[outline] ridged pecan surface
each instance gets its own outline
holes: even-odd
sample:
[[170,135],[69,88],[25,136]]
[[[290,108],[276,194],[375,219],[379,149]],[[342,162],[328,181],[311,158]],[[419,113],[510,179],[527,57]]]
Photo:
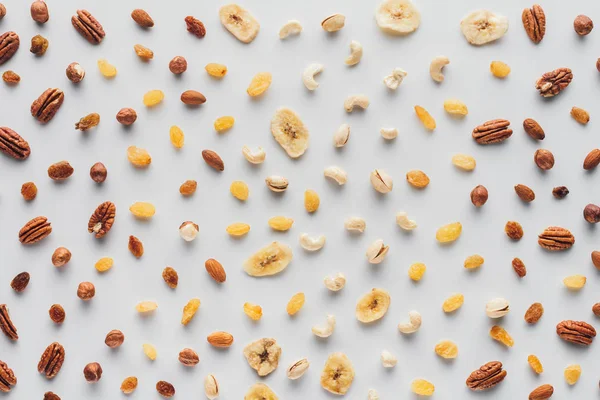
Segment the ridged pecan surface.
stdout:
[[9,392],[12,386],[16,385],[17,379],[12,371],[4,361],[0,361],[0,392]]
[[39,216],[27,222],[19,232],[19,241],[24,244],[32,244],[40,241],[50,235],[52,231],[51,224],[45,216]]
[[572,233],[568,230],[564,228],[552,226],[545,229],[538,237],[538,244],[543,248],[550,251],[560,251],[568,249],[575,243],[575,239]]
[[472,135],[476,142],[483,145],[499,143],[509,138],[513,132],[509,127],[510,121],[503,119],[494,119],[486,122],[478,126],[473,130]]
[[100,238],[107,234],[112,227],[116,214],[116,208],[115,204],[109,201],[106,201],[98,206],[94,212],[91,216],[88,223],[88,232],[95,233],[95,238]]
[[532,41],[537,44],[542,40],[545,34],[546,28],[546,20],[544,11],[540,5],[535,4],[531,9],[524,9],[522,13],[522,20],[524,28],[527,34]]
[[0,35],[0,66],[6,62],[11,59],[18,49],[20,44],[20,40],[18,35],[14,31],[9,31]]
[[101,24],[93,17],[89,11],[85,10],[77,10],[77,14],[72,17],[71,22],[74,27],[86,40],[92,44],[98,44],[102,41],[105,36],[105,33]]
[[29,157],[31,150],[29,145],[27,141],[23,139],[20,135],[11,129],[7,127],[0,127],[0,149],[3,153],[12,157],[19,160],[23,160]]
[[556,325],[556,334],[562,339],[568,342],[586,346],[590,345],[596,335],[596,331],[594,327],[587,323],[582,321],[565,320]]
[[474,391],[480,391],[489,389],[495,386],[499,383],[506,377],[507,373],[506,371],[502,369],[502,363],[498,361],[492,361],[483,365],[477,370],[473,371],[467,379],[466,382],[467,387]]
[[541,96],[546,97],[552,97],[558,94],[569,85],[573,78],[572,71],[568,68],[559,68],[557,69],[543,74],[536,82],[535,88],[539,90]]
[[9,339],[14,340],[18,339],[17,329],[16,328],[11,320],[6,304],[0,304],[0,329]]
[[64,362],[65,356],[65,351],[63,346],[59,342],[54,342],[48,346],[42,355],[38,364],[38,372],[45,375],[49,379],[54,378],[60,371]]
[[64,100],[64,95],[63,91],[57,88],[49,88],[40,95],[32,104],[30,110],[32,116],[42,123],[47,123],[52,119],[60,108]]

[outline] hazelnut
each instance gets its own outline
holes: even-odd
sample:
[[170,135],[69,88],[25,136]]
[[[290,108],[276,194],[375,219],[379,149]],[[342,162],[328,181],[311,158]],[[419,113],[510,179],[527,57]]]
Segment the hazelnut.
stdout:
[[0,3],[0,21],[6,14],[6,7],[4,5]]
[[59,324],[63,323],[65,319],[66,315],[64,308],[59,304],[54,304],[50,307],[49,312],[49,314],[50,318],[54,323]]
[[549,170],[554,167],[555,160],[553,154],[548,150],[542,149],[538,149],[534,155],[534,160],[537,166],[542,170]]
[[193,241],[196,237],[199,231],[199,226],[196,224],[190,221],[185,221],[187,222],[182,223],[179,229],[179,233],[182,239],[183,239],[188,242]]
[[77,296],[81,299],[85,301],[88,301],[92,299],[95,295],[95,286],[90,282],[83,282],[79,284],[77,292]]
[[29,201],[34,200],[37,194],[37,188],[34,182],[27,182],[22,185],[21,190],[21,194],[26,201]]
[[54,252],[52,256],[52,264],[56,267],[61,267],[65,265],[70,261],[72,253],[66,248],[64,247],[58,247]]
[[593,22],[588,16],[584,15],[579,15],[575,18],[574,23],[574,29],[577,34],[581,36],[585,36],[587,35],[592,31],[593,27]]
[[588,204],[584,209],[583,214],[585,220],[590,223],[593,224],[600,222],[600,207],[596,205],[592,204]]
[[32,19],[37,22],[42,24],[46,23],[49,19],[49,14],[47,5],[44,1],[36,0],[31,4],[30,11]]
[[112,348],[116,348],[122,345],[125,339],[125,337],[123,333],[119,330],[111,330],[106,336],[105,340],[105,344],[109,347]]
[[569,193],[569,191],[567,187],[565,186],[559,186],[554,188],[553,187],[552,193],[554,197],[558,199],[562,199],[568,195]]
[[102,368],[99,363],[95,362],[93,362],[86,365],[83,372],[85,378],[87,382],[93,383],[97,382],[101,379],[102,373]]
[[85,71],[82,66],[78,63],[76,62],[72,62],[74,63],[69,64],[66,70],[66,75],[69,80],[74,83],[78,83],[82,81],[84,79],[85,75]]
[[137,114],[135,110],[131,108],[123,108],[117,113],[116,117],[117,121],[123,125],[127,126],[131,125],[135,122],[137,118]]
[[90,176],[93,181],[97,183],[102,183],[106,180],[107,176],[107,170],[103,163],[99,162],[97,162],[91,167],[90,172]]
[[181,56],[176,56],[170,61],[169,66],[170,71],[174,74],[181,74],[187,70],[187,62],[185,58]]
[[480,207],[484,205],[487,201],[488,199],[488,192],[486,188],[482,185],[478,185],[472,190],[470,195],[471,199],[471,201],[475,207]]

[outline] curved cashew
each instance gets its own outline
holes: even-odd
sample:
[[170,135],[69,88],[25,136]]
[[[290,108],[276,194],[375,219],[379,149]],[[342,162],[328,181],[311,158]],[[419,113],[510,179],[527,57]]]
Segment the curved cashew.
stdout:
[[311,330],[312,330],[313,334],[314,334],[319,337],[326,338],[332,335],[334,331],[336,323],[336,320],[334,315],[327,315],[327,325],[325,326],[313,326]]
[[334,136],[333,140],[335,148],[336,147],[343,147],[347,142],[349,138],[350,132],[350,126],[347,124],[342,124],[335,133]]
[[380,398],[378,392],[374,389],[370,389],[368,392],[368,400],[380,400]]
[[415,332],[420,328],[422,321],[421,316],[419,312],[413,310],[409,312],[409,322],[400,323],[398,326],[399,332],[406,334],[411,334]]
[[345,64],[351,66],[355,65],[359,63],[362,57],[363,53],[363,48],[361,44],[359,42],[355,41],[351,41],[350,46],[351,54],[345,60]]
[[396,128],[384,127],[385,128],[381,128],[380,132],[382,137],[387,140],[391,140],[395,139],[398,135],[398,131]]
[[407,230],[411,230],[416,229],[417,225],[415,221],[408,218],[408,214],[405,212],[398,212],[396,216],[396,222],[402,229]]
[[370,245],[366,252],[367,260],[368,258],[369,263],[373,264],[377,264],[381,263],[384,259],[386,255],[389,250],[389,246],[385,245],[382,239],[378,239]]
[[252,149],[247,146],[243,146],[242,151],[243,154],[247,161],[253,164],[259,164],[263,163],[266,157],[266,153],[262,147],[258,147],[254,149]]
[[444,79],[444,75],[442,74],[442,70],[444,66],[450,63],[449,59],[444,56],[437,56],[431,61],[430,68],[430,74],[432,79],[437,82],[442,82]]
[[363,109],[364,109],[368,108],[369,104],[370,104],[369,99],[366,95],[352,95],[354,96],[349,96],[344,102],[344,107],[347,112],[352,112],[355,107],[359,107]]
[[395,68],[390,75],[384,77],[383,81],[386,86],[390,89],[392,90],[396,90],[402,82],[405,77],[407,76],[407,72],[400,68]]
[[339,167],[335,166],[331,166],[324,169],[324,176],[328,178],[332,179],[338,183],[338,185],[342,185],[346,183],[347,181],[347,174],[344,170]]
[[397,359],[393,354],[386,350],[385,350],[381,352],[381,357],[382,365],[386,368],[390,368],[394,367],[397,363]]
[[279,32],[279,37],[280,39],[284,39],[291,35],[299,35],[303,28],[299,21],[295,20],[290,20],[283,25]]
[[299,241],[301,246],[308,251],[315,251],[319,250],[324,246],[326,239],[324,235],[320,235],[315,237],[312,237],[305,233],[300,235]]
[[344,225],[347,230],[352,232],[356,232],[363,233],[366,228],[366,223],[364,219],[359,217],[351,217],[346,220]]
[[324,281],[325,287],[331,291],[336,292],[344,288],[344,287],[346,283],[346,279],[344,275],[340,272],[339,272],[334,275],[330,275],[326,277],[325,277]]
[[320,84],[314,79],[314,75],[315,75],[323,71],[324,66],[322,64],[314,63],[306,67],[302,75],[302,79],[304,84],[308,90],[315,90]]

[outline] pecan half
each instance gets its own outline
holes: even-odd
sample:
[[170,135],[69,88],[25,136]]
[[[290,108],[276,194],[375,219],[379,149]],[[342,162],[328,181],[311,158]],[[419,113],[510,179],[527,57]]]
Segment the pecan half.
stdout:
[[20,44],[20,40],[18,35],[14,31],[9,31],[0,35],[0,66],[6,62],[11,59],[18,49]]
[[522,13],[522,20],[524,28],[527,34],[532,41],[537,44],[542,40],[545,34],[546,28],[546,21],[545,14],[541,6],[537,4],[534,4],[531,9],[524,9]]
[[486,122],[473,129],[472,136],[476,142],[483,145],[499,143],[509,138],[513,132],[509,127],[510,121],[502,119],[494,119]]
[[95,233],[95,238],[101,238],[109,232],[113,225],[116,213],[116,208],[115,204],[109,201],[106,201],[98,206],[94,212],[91,216],[88,223],[88,232]]
[[545,137],[545,133],[543,129],[538,122],[530,118],[528,118],[523,121],[523,127],[526,133],[532,138],[536,140],[543,140]]
[[552,97],[558,94],[568,86],[573,79],[573,75],[571,69],[563,67],[543,74],[536,82],[535,88],[539,90],[541,96],[546,97]]
[[74,27],[89,43],[94,44],[98,44],[102,41],[105,36],[105,33],[101,24],[86,10],[77,10],[77,14],[72,17],[71,22]]
[[64,95],[63,91],[57,88],[49,88],[44,92],[32,103],[30,111],[32,116],[42,123],[47,123],[52,119],[60,108],[64,100]]
[[0,304],[0,329],[9,339],[14,340],[18,339],[17,329],[11,320],[6,304]]
[[552,226],[545,229],[538,237],[538,244],[543,248],[550,251],[560,251],[568,249],[575,243],[575,239],[572,233],[568,230],[564,228]]
[[19,241],[23,244],[33,244],[38,242],[49,236],[52,231],[51,224],[46,217],[42,216],[38,216],[27,222],[19,232]]
[[15,376],[13,372],[6,363],[0,360],[0,392],[8,392],[11,390],[11,386],[15,386],[17,382],[17,378]]
[[18,160],[23,160],[29,157],[31,150],[29,145],[27,141],[23,139],[20,135],[11,129],[7,127],[0,127],[0,150],[5,154],[14,158]]
[[467,379],[466,384],[468,388],[474,391],[480,391],[489,389],[495,386],[499,383],[506,377],[507,373],[506,371],[502,369],[502,363],[498,361],[492,361],[483,365],[477,370],[473,371]]
[[582,321],[565,320],[556,325],[556,334],[562,339],[568,342],[587,346],[591,344],[596,335],[596,331],[594,327],[587,323]]
[[54,342],[48,346],[42,355],[38,364],[38,372],[45,375],[49,379],[54,378],[60,371],[64,362],[65,356],[65,351],[63,346],[59,342]]

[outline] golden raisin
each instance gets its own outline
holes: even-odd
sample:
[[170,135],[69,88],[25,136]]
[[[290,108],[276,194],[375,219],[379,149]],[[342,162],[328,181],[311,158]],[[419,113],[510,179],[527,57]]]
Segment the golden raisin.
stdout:
[[459,238],[461,234],[462,230],[462,224],[459,222],[455,222],[443,226],[438,229],[436,233],[436,239],[441,243],[453,242]]
[[291,316],[295,315],[303,306],[305,301],[305,295],[303,292],[299,292],[292,296],[287,305],[286,308],[287,313]]
[[217,78],[221,78],[224,77],[227,73],[227,68],[225,65],[216,63],[210,63],[205,66],[205,68],[206,72],[210,75]]
[[114,262],[112,258],[108,257],[103,257],[96,262],[95,266],[96,270],[100,272],[104,272],[107,271],[113,267]]
[[529,365],[536,374],[541,374],[543,371],[543,367],[538,357],[534,355],[529,355],[527,360]]
[[304,196],[304,202],[305,208],[307,212],[312,213],[318,210],[320,203],[320,199],[318,194],[313,190],[310,190],[310,189],[305,191]]
[[145,313],[153,311],[157,309],[159,305],[155,302],[151,301],[145,301],[138,303],[136,306],[136,311],[140,313]]
[[163,101],[164,97],[164,93],[160,90],[151,90],[144,94],[143,99],[143,103],[148,107],[152,107],[157,105]]
[[422,107],[420,106],[414,106],[414,110],[415,110],[417,116],[427,130],[434,130],[436,127],[436,123],[434,119],[429,113],[429,112]]
[[460,116],[464,116],[468,114],[468,109],[466,105],[461,101],[457,99],[446,99],[443,105],[446,112],[452,115]]
[[127,158],[134,166],[139,167],[145,167],[151,164],[152,159],[150,155],[147,150],[134,146],[130,146],[127,150]]
[[514,345],[514,341],[513,339],[507,331],[503,328],[499,326],[495,325],[491,329],[489,333],[492,338],[503,344],[508,347],[512,347]]
[[230,191],[233,196],[239,200],[244,201],[248,199],[249,193],[249,189],[246,183],[242,181],[235,181],[231,183],[230,187]]
[[413,280],[414,281],[420,281],[425,273],[426,271],[426,265],[422,263],[414,263],[409,267],[408,274],[409,278]]
[[464,295],[460,293],[456,293],[447,298],[444,302],[442,306],[444,312],[448,313],[453,312],[457,310],[463,305],[464,301]]
[[262,309],[259,305],[251,303],[246,302],[243,306],[244,313],[250,318],[255,321],[257,321],[261,319],[262,315]]
[[516,221],[508,221],[505,226],[505,232],[510,239],[518,241],[519,240],[523,237],[524,232],[522,227],[520,223]]
[[178,274],[175,269],[169,266],[168,266],[163,270],[162,275],[163,279],[168,286],[172,289],[176,288],[178,284]]
[[81,118],[75,125],[75,129],[82,131],[85,131],[94,127],[98,125],[100,121],[100,115],[97,113],[91,113]]
[[120,388],[121,390],[124,394],[129,394],[136,390],[138,383],[138,379],[135,377],[131,376],[126,378],[125,378],[122,383]]
[[169,134],[170,140],[173,146],[178,149],[183,147],[184,145],[184,141],[185,137],[183,131],[177,126],[173,125],[170,129]]
[[10,84],[15,84],[19,83],[21,79],[20,76],[13,71],[9,70],[7,70],[2,74],[2,78],[5,83]]
[[184,307],[181,322],[181,324],[186,325],[190,322],[196,313],[199,308],[201,303],[199,298],[195,298],[190,300],[189,301]]
[[423,379],[415,379],[411,384],[411,389],[415,394],[423,396],[432,396],[435,390],[435,389],[434,385],[430,382]]
[[250,225],[249,225],[245,223],[235,223],[230,225],[226,228],[226,232],[230,235],[234,237],[238,237],[242,236],[246,234],[250,231]]
[[458,353],[458,349],[457,345],[453,342],[449,340],[444,340],[436,344],[435,349],[436,354],[441,357],[447,359],[452,359],[457,357]]
[[145,343],[143,345],[143,350],[145,355],[151,360],[155,360],[157,356],[157,351],[155,347],[151,344]]
[[464,264],[464,268],[471,269],[477,268],[484,264],[484,258],[481,256],[476,254],[470,256],[465,259]]
[[264,93],[270,86],[272,81],[272,77],[271,73],[267,72],[260,72],[255,75],[247,89],[247,93],[252,97],[258,96]]
[[129,236],[128,248],[133,255],[137,258],[139,258],[143,255],[144,251],[143,243],[136,237],[132,235]]
[[490,65],[490,70],[492,74],[496,77],[500,78],[504,78],[508,76],[510,74],[511,70],[511,69],[508,65],[503,62],[499,61],[492,61]]
[[571,290],[579,290],[583,288],[585,286],[587,279],[585,276],[581,275],[573,275],[567,277],[563,279],[563,282],[566,287]]
[[566,382],[570,385],[574,385],[579,380],[582,370],[581,371],[581,366],[577,364],[573,364],[567,366],[564,371],[564,375]]
[[102,75],[107,78],[112,78],[116,76],[117,74],[117,70],[115,66],[109,63],[108,62],[108,61],[104,59],[100,59],[97,61],[97,65]]
[[129,210],[135,217],[140,218],[151,218],[155,213],[155,208],[153,204],[146,202],[136,202],[130,206]]
[[408,183],[417,188],[425,188],[430,182],[429,178],[423,171],[417,170],[412,170],[407,173],[406,176]]
[[137,45],[134,45],[134,49],[138,57],[140,57],[142,60],[147,61],[151,59],[153,59],[154,55],[153,51],[139,44],[135,44]]
[[180,187],[179,192],[184,196],[189,196],[195,193],[195,192],[197,188],[197,182],[194,180],[186,180]]
[[282,216],[277,216],[269,219],[268,222],[269,226],[273,229],[277,231],[285,231],[289,230],[292,226],[294,222],[294,220],[293,219]]
[[230,129],[234,126],[235,121],[234,117],[230,116],[225,116],[217,118],[214,122],[214,128],[217,132],[221,133]]
[[464,154],[457,154],[452,157],[452,164],[457,167],[463,170],[467,171],[471,171],[475,169],[476,165],[476,160],[472,156]]

